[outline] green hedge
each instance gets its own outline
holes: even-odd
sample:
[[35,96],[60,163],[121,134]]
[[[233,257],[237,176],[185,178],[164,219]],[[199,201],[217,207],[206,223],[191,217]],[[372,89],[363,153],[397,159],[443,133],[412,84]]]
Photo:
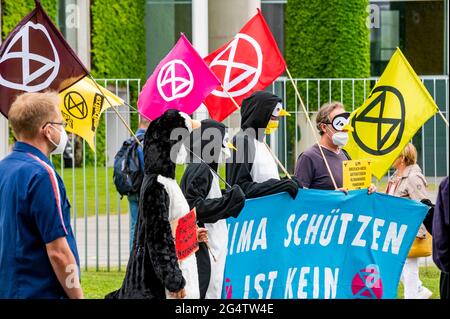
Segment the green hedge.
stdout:
[[[92,34],[92,73],[95,78],[139,78],[144,82],[146,73],[145,32],[144,18],[145,16],[145,0],[123,0],[119,1],[103,0],[91,0]],[[97,137],[97,161],[102,164],[105,159],[105,125],[103,116],[98,128]],[[136,130],[138,119],[137,115],[132,115],[131,120],[131,127]],[[93,152],[87,153],[87,163],[93,164]],[[132,96],[130,100],[131,105],[136,106],[137,96]],[[130,87],[130,92],[136,92],[138,88]]]
[[[366,8],[369,4],[369,0],[288,0],[286,12],[286,59],[293,77],[308,78],[364,78],[370,76],[370,43],[369,39],[370,31],[366,25],[366,19],[368,15]],[[332,99],[341,99],[340,84],[336,82],[336,86],[332,88]],[[351,87],[345,87],[344,92],[344,103],[351,101]],[[310,95],[312,109],[317,109],[317,101]],[[324,92],[322,87],[323,102],[327,101],[329,96],[328,91]],[[362,102],[363,95],[356,95],[357,102]]]
[[[17,24],[23,18],[31,11],[35,8],[35,4],[34,0],[1,0],[2,20],[2,39],[4,40],[9,33]],[[43,7],[56,24],[57,20],[57,6],[58,0],[40,0]]]
[[[285,15],[285,22],[286,60],[293,78],[364,78],[370,76],[370,31],[366,25],[367,14],[366,10],[370,0],[288,0]],[[319,88],[318,82],[311,81],[308,90],[309,109],[313,111],[318,109],[318,105],[329,101],[330,97],[328,82],[320,87],[320,99],[318,95]],[[345,82],[341,91],[341,81],[334,81],[331,86],[331,100],[341,100],[342,95],[344,105],[350,109],[352,105],[352,81]],[[355,108],[364,102],[364,84],[360,82],[355,84]],[[295,137],[295,118],[291,117],[289,121],[288,142],[293,145]],[[289,84],[287,95],[291,97],[287,102],[289,110],[294,110],[294,91]],[[306,105],[306,83],[302,83],[298,86]],[[287,165],[292,169],[295,162],[294,154],[290,154]]]
[[[145,82],[146,70],[145,37],[145,27],[144,23],[145,11],[145,0],[123,0],[119,1],[103,0],[91,0],[91,11],[92,31],[91,35],[92,47],[92,75],[97,78],[139,78]],[[23,17],[34,8],[34,0],[1,0],[2,8],[2,34],[3,40],[8,34]],[[99,166],[105,162],[105,125],[103,116],[98,128],[97,139],[97,159]],[[57,25],[58,0],[41,0],[42,5]],[[130,91],[134,94],[130,99],[130,104],[136,106],[137,94],[137,88],[130,84]],[[86,155],[86,161],[89,166],[94,163],[94,153],[89,150]],[[131,125],[133,129],[137,129],[138,115],[131,115]]]

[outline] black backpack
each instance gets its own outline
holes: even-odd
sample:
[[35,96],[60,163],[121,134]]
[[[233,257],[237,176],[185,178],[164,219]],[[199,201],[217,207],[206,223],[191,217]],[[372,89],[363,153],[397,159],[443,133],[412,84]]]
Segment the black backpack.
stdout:
[[[139,193],[144,176],[137,152],[139,145],[133,136],[132,138],[125,140],[122,146],[114,158],[114,170],[113,179],[117,190],[122,197],[134,194]],[[138,138],[142,144],[145,135],[139,135]]]

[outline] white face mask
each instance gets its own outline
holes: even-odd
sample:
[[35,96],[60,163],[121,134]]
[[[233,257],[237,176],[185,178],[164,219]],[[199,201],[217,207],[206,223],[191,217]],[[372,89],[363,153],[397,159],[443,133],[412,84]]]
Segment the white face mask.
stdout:
[[50,127],[54,129],[60,133],[60,139],[58,144],[54,142],[51,138],[47,137],[52,144],[56,147],[51,153],[53,155],[58,155],[63,153],[65,149],[66,145],[68,141],[68,136],[65,130],[64,129],[60,130],[51,125]]
[[227,159],[231,157],[231,150],[227,147],[222,147],[221,150],[220,155],[219,153],[218,163],[225,163]]
[[335,145],[342,148],[343,147],[347,145],[349,138],[348,133],[346,132],[337,132],[332,135],[332,140]]
[[176,164],[185,164],[186,162],[187,156],[188,154],[186,148],[184,144],[182,144],[177,154],[176,160]]

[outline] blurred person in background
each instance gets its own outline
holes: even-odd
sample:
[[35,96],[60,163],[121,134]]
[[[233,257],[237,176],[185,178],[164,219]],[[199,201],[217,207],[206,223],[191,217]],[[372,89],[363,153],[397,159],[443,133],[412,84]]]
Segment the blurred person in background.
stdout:
[[[408,143],[394,163],[393,166],[396,170],[388,182],[386,193],[393,196],[406,198],[417,201],[422,201],[429,200],[427,189],[427,182],[425,177],[422,173],[421,169],[417,164],[417,152],[415,147],[412,143]],[[419,258],[411,255],[411,251],[414,249],[414,245],[421,245],[426,240],[430,241],[430,236],[422,223],[416,236],[416,239],[408,256],[411,256],[406,259],[401,278],[404,285],[404,299],[427,299],[431,297],[432,293],[429,289],[423,286],[419,276]]]

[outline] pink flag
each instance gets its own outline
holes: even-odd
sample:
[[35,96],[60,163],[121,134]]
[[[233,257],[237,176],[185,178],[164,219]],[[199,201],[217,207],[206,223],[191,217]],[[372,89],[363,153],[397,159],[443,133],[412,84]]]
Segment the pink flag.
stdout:
[[210,70],[203,60],[184,35],[182,33],[180,39],[169,53],[159,64],[144,86],[138,98],[138,109],[141,114],[150,119],[153,120],[160,116],[168,109],[176,109],[184,112],[188,114],[192,114],[209,94],[221,84],[216,76]]

